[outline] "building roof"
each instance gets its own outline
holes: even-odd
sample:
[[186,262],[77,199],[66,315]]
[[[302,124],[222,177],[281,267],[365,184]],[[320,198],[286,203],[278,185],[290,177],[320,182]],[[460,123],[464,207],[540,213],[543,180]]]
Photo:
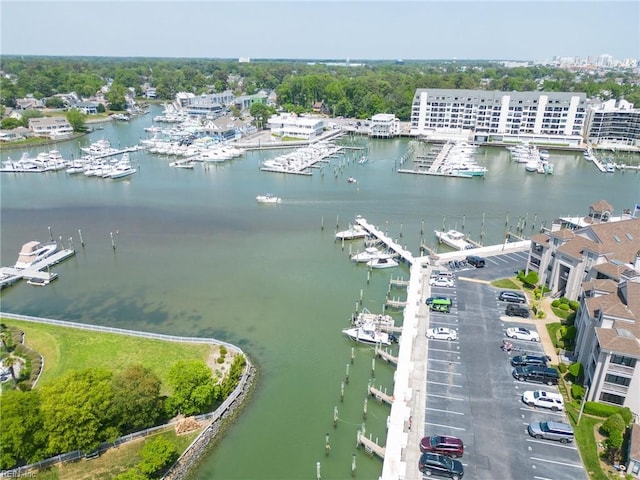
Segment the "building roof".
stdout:
[[595,331],[598,341],[598,342],[602,349],[611,352],[640,358],[640,342],[636,336],[632,335],[629,336],[621,335],[621,331],[614,328],[596,328]]
[[613,206],[610,204],[605,200],[600,200],[590,205],[590,210],[597,213],[613,212]]
[[541,234],[537,234],[530,237],[530,240],[535,243],[544,247],[548,247],[550,238],[548,234],[544,233],[539,233]]
[[616,281],[620,280],[621,271],[624,266],[616,265],[609,262],[598,264],[592,267],[596,272],[599,272]]
[[591,280],[583,282],[582,286],[583,292],[595,292],[600,294],[615,293],[618,288],[618,283],[611,279],[591,279]]
[[575,235],[572,230],[571,230],[565,228],[558,230],[557,230],[550,233],[549,235],[562,240],[567,240],[572,239]]

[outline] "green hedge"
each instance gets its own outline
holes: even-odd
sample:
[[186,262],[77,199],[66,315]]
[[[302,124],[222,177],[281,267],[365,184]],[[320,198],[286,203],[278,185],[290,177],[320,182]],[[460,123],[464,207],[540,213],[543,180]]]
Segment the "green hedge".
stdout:
[[572,384],[571,389],[571,396],[574,400],[578,400],[579,401],[583,399],[586,389],[581,385],[576,384]]
[[633,418],[633,415],[631,411],[628,407],[622,407],[600,403],[599,402],[587,401],[584,407],[584,413],[604,418],[607,418],[617,413],[620,414],[626,425],[630,424]]

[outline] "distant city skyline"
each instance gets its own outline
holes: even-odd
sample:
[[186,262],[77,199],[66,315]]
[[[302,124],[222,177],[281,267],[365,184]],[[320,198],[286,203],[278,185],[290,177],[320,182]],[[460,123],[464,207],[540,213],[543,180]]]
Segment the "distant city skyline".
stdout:
[[344,2],[295,0],[283,1],[234,1],[94,0],[72,1],[42,0],[2,0],[0,7],[0,54],[8,55],[223,58],[395,60],[468,59],[544,61],[556,57],[596,57],[607,54],[618,60],[640,57],[640,2],[634,0],[612,1],[567,0],[563,1],[434,1],[430,0],[396,1],[357,0]]

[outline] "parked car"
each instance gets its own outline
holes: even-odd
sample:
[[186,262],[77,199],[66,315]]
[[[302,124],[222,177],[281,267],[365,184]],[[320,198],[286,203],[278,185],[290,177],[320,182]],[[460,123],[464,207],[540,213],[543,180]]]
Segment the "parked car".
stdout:
[[524,305],[516,303],[509,303],[506,307],[505,311],[506,315],[511,316],[519,316],[524,318],[528,318],[530,314],[528,307]]
[[430,452],[445,455],[456,458],[463,456],[464,450],[463,441],[457,437],[438,435],[431,435],[423,438],[420,443],[420,448],[421,452]]
[[485,266],[485,260],[484,258],[479,256],[472,255],[466,257],[466,262],[471,265],[477,268],[481,268]]
[[433,475],[448,478],[454,480],[458,480],[462,478],[464,474],[464,468],[462,464],[459,460],[453,459],[441,454],[426,452],[421,455],[419,462],[419,470],[426,475]]
[[550,409],[553,411],[559,411],[564,410],[564,401],[562,395],[558,393],[543,391],[545,390],[536,390],[534,391],[525,391],[522,395],[522,401],[530,406],[541,407]]
[[428,297],[425,301],[426,305],[430,305],[434,303],[434,301],[441,301],[446,303],[451,306],[452,302],[451,298],[444,296],[431,296],[433,297]]
[[429,283],[431,286],[444,287],[453,287],[454,285],[454,280],[450,278],[444,277],[438,277],[434,278],[430,278]]
[[530,330],[526,328],[520,327],[511,327],[506,329],[506,336],[513,339],[524,340],[537,342],[541,341],[539,335],[536,331]]
[[539,366],[518,366],[513,369],[512,376],[518,380],[521,381],[544,383],[548,385],[558,385],[559,376],[558,372],[555,368]]
[[448,328],[444,327],[438,327],[432,328],[427,330],[426,334],[427,338],[432,339],[448,340],[449,341],[453,340],[457,340],[458,336],[457,332],[453,329]]
[[546,367],[550,357],[545,356],[533,355],[529,355],[525,354],[523,355],[518,355],[513,357],[510,362],[513,367],[520,366],[542,366]]
[[498,297],[501,301],[516,303],[526,303],[526,297],[524,293],[517,291],[501,291]]
[[552,421],[544,421],[542,422],[531,422],[528,426],[528,433],[533,437],[539,439],[547,439],[559,441],[562,443],[568,443],[573,441],[574,435],[571,425],[565,423]]

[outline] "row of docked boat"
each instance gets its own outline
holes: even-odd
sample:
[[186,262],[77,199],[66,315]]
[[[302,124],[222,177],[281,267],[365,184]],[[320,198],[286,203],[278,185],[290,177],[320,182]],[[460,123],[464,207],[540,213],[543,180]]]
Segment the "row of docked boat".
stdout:
[[5,161],[0,168],[0,172],[27,173],[38,173],[62,170],[67,167],[67,162],[57,150],[50,150],[52,151],[39,153],[36,157],[32,157],[25,151],[19,159],[14,161],[10,157]]
[[245,150],[228,144],[215,141],[209,138],[196,139],[190,145],[184,142],[167,140],[156,139],[140,140],[143,147],[153,154],[180,157],[193,162],[224,162],[240,156],[244,154]]
[[311,173],[308,171],[318,163],[326,160],[327,158],[335,156],[342,152],[342,147],[336,145],[330,142],[321,141],[307,146],[301,147],[293,151],[279,156],[275,158],[263,161],[261,168],[262,171],[285,173]]
[[388,331],[393,330],[395,322],[393,318],[389,315],[373,314],[365,308],[361,312],[352,318],[352,324],[350,328],[343,329],[342,333],[352,340],[367,345],[373,345],[388,346],[398,341],[397,337]]
[[512,159],[517,163],[521,163],[525,165],[525,171],[530,172],[534,172],[542,174],[554,174],[554,168],[553,164],[549,162],[550,155],[548,151],[544,149],[540,149],[535,145],[526,142],[518,145],[507,147],[511,154]]

